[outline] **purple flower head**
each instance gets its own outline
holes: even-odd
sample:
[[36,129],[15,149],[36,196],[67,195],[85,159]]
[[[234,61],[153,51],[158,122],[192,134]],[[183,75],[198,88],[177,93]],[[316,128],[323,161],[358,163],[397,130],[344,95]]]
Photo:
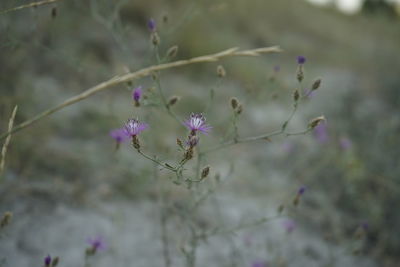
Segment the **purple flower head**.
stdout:
[[110,132],[110,136],[118,143],[124,142],[127,141],[129,136],[127,134],[124,128],[118,128],[120,129],[115,129],[111,131]]
[[326,143],[329,141],[329,137],[327,129],[327,127],[326,123],[322,122],[324,123],[319,123],[314,129],[314,135],[318,142],[322,144],[325,143]]
[[284,220],[286,221],[282,222],[282,225],[284,229],[285,229],[287,233],[289,233],[293,232],[293,231],[296,227],[296,225],[294,221],[290,220]]
[[298,195],[303,195],[305,192],[307,188],[305,186],[301,186],[298,190]]
[[361,228],[365,231],[367,231],[369,229],[369,225],[368,222],[362,222],[360,225]]
[[134,101],[138,102],[140,99],[142,95],[142,86],[139,86],[133,90],[132,96]]
[[342,137],[339,142],[340,146],[343,150],[347,150],[351,148],[352,144],[351,140],[347,138],[343,137]]
[[124,128],[126,135],[133,137],[139,134],[144,130],[148,128],[148,124],[139,122],[137,119],[129,119],[125,125]]
[[50,266],[51,262],[52,259],[50,255],[48,255],[44,258],[44,262],[45,266]]
[[147,25],[149,30],[152,32],[156,31],[156,23],[154,19],[152,18],[151,17],[148,21]]
[[93,250],[97,252],[98,251],[103,251],[107,249],[107,245],[103,237],[99,236],[94,237],[96,238],[89,238],[87,239],[87,243],[90,245]]
[[184,122],[184,125],[190,130],[191,130],[194,135],[198,130],[204,134],[208,134],[212,127],[208,125],[205,124],[206,119],[205,118],[202,114],[196,114],[192,113],[189,119]]
[[266,261],[260,260],[255,260],[255,261],[251,263],[251,267],[268,267],[269,265]]
[[303,56],[298,56],[297,59],[298,64],[302,65],[306,62],[306,58]]

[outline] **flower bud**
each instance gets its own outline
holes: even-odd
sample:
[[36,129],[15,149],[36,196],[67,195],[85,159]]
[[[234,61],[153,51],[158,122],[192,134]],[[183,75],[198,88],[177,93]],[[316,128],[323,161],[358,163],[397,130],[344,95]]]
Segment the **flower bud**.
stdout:
[[178,46],[175,45],[168,49],[167,53],[167,57],[168,59],[172,59],[175,58],[178,52]]
[[239,103],[237,99],[238,98],[232,97],[230,101],[231,105],[231,107],[235,110],[237,107]]
[[202,179],[206,178],[209,174],[210,168],[211,167],[207,166],[204,168],[203,169],[201,173],[201,179]]
[[315,80],[312,86],[312,90],[311,88],[312,91],[316,90],[320,87],[321,83],[321,79],[317,79],[316,82]]
[[305,78],[304,77],[303,65],[302,64],[298,66],[297,75],[297,79],[299,82],[303,82],[301,81]]
[[51,15],[52,19],[55,19],[57,15],[57,8],[55,7],[54,6],[51,10]]
[[52,267],[56,267],[58,265],[59,261],[59,257],[55,257],[52,261],[51,265]]
[[217,68],[217,73],[218,77],[222,78],[226,76],[226,72],[223,66],[221,65],[220,64]]
[[0,228],[4,228],[5,226],[9,225],[12,219],[12,213],[10,212],[5,212],[2,217],[0,223]]
[[139,151],[140,151],[140,145],[139,140],[137,136],[138,135],[133,135],[132,138],[132,144],[135,149]]
[[293,93],[293,98],[296,103],[298,100],[299,100],[300,96],[299,90],[297,89],[295,89]]
[[176,104],[180,99],[181,98],[177,96],[173,96],[168,100],[167,107],[170,107]]
[[308,128],[313,129],[321,123],[321,122],[326,121],[325,117],[324,116],[320,116],[318,117],[317,117],[311,120],[308,125]]
[[236,114],[241,114],[243,110],[243,107],[240,103],[239,106],[238,105],[236,112],[238,113]]
[[160,43],[160,38],[157,32],[152,32],[151,37],[151,41],[154,46],[158,46]]

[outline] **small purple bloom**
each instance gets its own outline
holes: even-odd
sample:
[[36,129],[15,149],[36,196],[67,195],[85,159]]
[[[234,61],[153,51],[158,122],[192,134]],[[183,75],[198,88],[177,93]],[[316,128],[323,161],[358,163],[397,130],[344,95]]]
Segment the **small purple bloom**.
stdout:
[[302,65],[306,62],[306,58],[303,56],[298,56],[297,59],[298,64]]
[[270,265],[265,261],[259,260],[255,260],[257,261],[252,262],[251,267],[267,267]]
[[204,134],[208,134],[212,127],[208,125],[205,124],[206,119],[205,118],[202,114],[196,114],[192,113],[189,119],[184,122],[184,125],[190,130],[191,130],[194,135],[198,130]]
[[91,247],[94,251],[103,251],[107,249],[107,245],[103,237],[99,236],[98,236],[94,238],[88,238],[87,242]]
[[154,19],[153,18],[149,19],[149,20],[147,24],[149,30],[153,32],[156,30],[156,23]]
[[148,124],[139,122],[137,119],[129,119],[125,125],[124,128],[126,136],[127,135],[132,137],[137,135],[141,133],[144,130],[148,128]]
[[326,143],[329,141],[329,137],[327,129],[327,127],[326,123],[319,123],[314,129],[314,135],[320,144],[321,143]]
[[340,147],[344,150],[347,150],[351,148],[352,144],[352,141],[351,143],[350,139],[343,137],[342,137],[339,142],[340,143]]
[[298,195],[303,195],[305,192],[307,188],[305,186],[301,186],[298,190]]
[[288,233],[294,232],[293,231],[296,227],[296,225],[294,221],[290,220],[287,220],[283,222],[282,225],[286,231]]
[[50,255],[47,255],[44,260],[44,263],[46,267],[49,266],[50,266],[51,262],[52,259]]
[[124,142],[127,141],[129,136],[127,134],[124,128],[118,128],[120,129],[115,129],[111,131],[110,132],[110,136],[118,143]]
[[361,228],[365,231],[367,231],[369,229],[369,225],[368,222],[362,222],[360,225]]
[[142,95],[142,86],[139,86],[133,90],[133,92],[132,96],[134,101],[137,102],[139,101]]

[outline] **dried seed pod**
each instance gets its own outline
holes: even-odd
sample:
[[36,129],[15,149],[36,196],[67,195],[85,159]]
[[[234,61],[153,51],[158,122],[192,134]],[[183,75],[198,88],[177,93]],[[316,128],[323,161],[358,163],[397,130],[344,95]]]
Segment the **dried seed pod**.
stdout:
[[298,101],[300,97],[300,93],[298,89],[295,89],[293,93],[293,98],[296,103]]
[[203,179],[207,177],[208,176],[210,171],[210,167],[209,166],[205,166],[207,167],[204,167],[201,173],[201,179]]
[[168,49],[167,53],[167,57],[168,59],[172,59],[175,58],[178,52],[178,46],[175,45]]
[[309,122],[308,127],[311,129],[313,129],[321,123],[321,122],[326,121],[325,117],[324,116],[321,116],[317,117],[313,119]]
[[180,97],[178,96],[172,96],[168,101],[167,106],[170,107],[176,104],[180,99]]
[[239,104],[239,101],[236,99],[238,98],[232,97],[230,100],[231,107],[235,110]]

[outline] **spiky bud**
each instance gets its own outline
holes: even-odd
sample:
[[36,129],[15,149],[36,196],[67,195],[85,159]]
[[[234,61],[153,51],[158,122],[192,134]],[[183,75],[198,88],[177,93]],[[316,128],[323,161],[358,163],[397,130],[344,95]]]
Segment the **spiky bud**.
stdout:
[[11,212],[5,212],[2,217],[0,223],[0,228],[4,228],[5,226],[9,225],[12,219],[12,215],[13,216]]
[[178,96],[172,96],[168,101],[167,106],[170,107],[176,104],[180,99],[180,97]]
[[172,59],[175,58],[178,52],[178,46],[176,45],[168,49],[167,54],[166,54],[168,59]]
[[238,98],[232,97],[230,100],[231,107],[235,110],[239,104],[238,100],[236,99]]
[[300,97],[300,93],[298,89],[295,89],[293,93],[293,99],[296,103],[298,101]]
[[151,41],[154,46],[158,46],[160,43],[160,38],[157,32],[152,32],[151,37]]
[[308,128],[313,129],[321,123],[321,122],[326,121],[325,117],[324,116],[320,116],[318,117],[317,117],[311,120],[308,125]]
[[302,82],[304,78],[304,73],[303,66],[302,64],[298,66],[297,75],[297,80],[300,82]]
[[218,77],[222,78],[226,76],[226,72],[223,66],[222,65],[218,65],[220,66],[217,66],[217,73]]
[[138,138],[137,135],[133,135],[132,138],[132,145],[136,150],[140,151],[140,143]]
[[52,267],[56,267],[58,265],[59,261],[59,257],[55,257],[52,261],[51,265]]
[[201,179],[203,179],[207,177],[208,176],[210,171],[210,167],[209,166],[205,166],[207,167],[204,167],[201,173]]
[[312,91],[316,90],[320,87],[321,83],[321,79],[316,79],[318,80],[315,80],[312,86],[312,90],[311,88]]

